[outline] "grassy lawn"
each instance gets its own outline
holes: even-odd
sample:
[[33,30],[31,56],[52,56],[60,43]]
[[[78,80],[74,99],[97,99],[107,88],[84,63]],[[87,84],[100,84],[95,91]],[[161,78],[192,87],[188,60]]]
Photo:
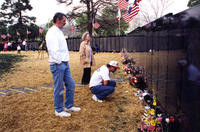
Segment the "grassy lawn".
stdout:
[[[111,74],[111,78],[122,78],[127,81],[121,82],[117,82],[117,86],[114,93],[108,96],[103,103],[99,103],[92,100],[92,94],[89,89],[89,85],[83,86],[76,85],[74,100],[75,106],[81,107],[81,112],[72,112],[72,117],[66,118],[60,118],[55,116],[53,102],[53,84],[52,75],[49,68],[47,53],[46,55],[45,53],[42,59],[37,52],[30,51],[28,52],[22,52],[20,57],[15,52],[1,55],[3,68],[10,67],[1,71],[0,90],[4,90],[14,88],[32,88],[38,86],[38,90],[27,93],[23,93],[4,95],[0,95],[0,131],[19,131],[42,132],[46,131],[51,132],[113,132],[136,132],[140,124],[140,119],[144,111],[141,101],[133,94],[138,90],[129,85],[128,80],[124,79],[127,77],[122,69],[121,58],[120,53],[101,53],[95,54],[96,66],[92,68],[92,72],[101,66],[112,60],[115,60],[119,62],[121,69],[115,73]],[[70,68],[73,78],[76,83],[81,81],[83,69],[79,65],[79,52],[70,52]],[[44,90],[42,87],[50,84],[52,87]]]
[[11,71],[11,68],[13,68],[15,63],[22,61],[25,56],[23,55],[9,54],[0,54],[0,77],[5,73],[7,73]]

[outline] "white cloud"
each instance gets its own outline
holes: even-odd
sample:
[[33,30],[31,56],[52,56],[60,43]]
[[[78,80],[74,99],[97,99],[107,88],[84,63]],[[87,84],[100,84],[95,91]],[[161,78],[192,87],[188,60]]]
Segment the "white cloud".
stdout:
[[31,12],[27,13],[29,14],[36,17],[36,24],[38,24],[38,25],[47,23],[50,19],[52,19],[55,13],[57,12],[61,12],[66,14],[67,13],[67,9],[65,5],[66,4],[59,4],[55,1],[57,0],[31,0],[30,2],[33,8]]
[[173,4],[169,7],[167,11],[169,12],[173,12],[173,14],[177,14],[179,12],[186,10],[188,8],[187,5],[189,0],[174,0]]

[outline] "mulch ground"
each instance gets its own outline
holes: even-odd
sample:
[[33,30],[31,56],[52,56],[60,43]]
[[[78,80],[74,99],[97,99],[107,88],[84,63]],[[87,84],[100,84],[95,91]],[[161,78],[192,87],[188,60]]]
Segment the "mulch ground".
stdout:
[[[122,78],[126,81],[119,81],[114,93],[106,98],[103,103],[99,103],[92,100],[92,95],[88,86],[76,86],[75,93],[75,106],[81,107],[81,112],[72,112],[72,116],[68,118],[62,118],[54,116],[53,99],[53,89],[52,87],[45,89],[41,87],[48,84],[52,84],[52,77],[49,71],[47,56],[42,59],[37,59],[37,53],[24,53],[27,57],[21,62],[17,62],[10,73],[5,73],[0,80],[1,85],[0,90],[15,88],[31,88],[35,86],[38,87],[36,91],[25,93],[2,95],[0,97],[0,131],[4,132],[5,131],[28,131],[41,132],[45,131],[62,132],[73,132],[77,131],[90,132],[120,131],[129,132],[136,132],[140,124],[140,119],[144,111],[142,104],[133,94],[138,90],[129,85],[128,81],[122,70],[112,75],[112,78]],[[69,54],[71,58],[70,62],[70,66],[75,82],[80,82],[82,74],[82,70],[79,65],[79,55],[76,51]],[[111,60],[121,61],[120,54],[118,53],[100,53],[95,55],[97,66],[92,68],[93,71],[103,64],[105,64]]]
[[70,132],[79,131],[93,132],[96,131],[131,131],[136,132],[139,124],[142,113],[144,113],[143,108],[138,99],[134,95],[135,89],[125,82],[122,82],[117,85],[115,92],[106,99],[103,103],[99,103],[92,100],[92,95],[89,90],[88,86],[76,87],[75,96],[75,105],[81,107],[81,112],[72,112],[72,117],[66,118],[62,118],[54,116],[53,99],[53,88],[45,89],[38,89],[37,91],[28,93],[23,93],[7,96],[1,96],[0,115],[0,131],[64,131],[72,131]]

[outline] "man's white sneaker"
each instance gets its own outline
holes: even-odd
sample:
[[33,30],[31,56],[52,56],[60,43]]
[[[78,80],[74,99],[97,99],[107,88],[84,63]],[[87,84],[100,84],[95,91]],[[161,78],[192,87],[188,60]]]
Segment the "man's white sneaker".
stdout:
[[102,103],[103,101],[97,98],[96,95],[93,95],[92,98],[93,100],[98,102]]
[[67,108],[63,109],[68,112],[75,111],[76,112],[81,110],[81,108],[77,107],[72,107],[68,109]]
[[64,111],[60,112],[55,111],[55,115],[61,117],[70,117],[71,115],[71,114]]

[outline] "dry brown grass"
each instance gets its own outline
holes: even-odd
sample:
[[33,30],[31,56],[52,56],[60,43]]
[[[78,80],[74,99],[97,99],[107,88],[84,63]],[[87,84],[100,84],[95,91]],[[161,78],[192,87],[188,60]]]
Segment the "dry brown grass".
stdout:
[[[37,52],[29,52],[27,53],[23,52],[21,53],[27,55],[22,62],[16,63],[11,73],[7,73],[3,75],[0,81],[0,90],[12,88],[22,88],[20,87],[30,88],[35,86],[39,87],[37,91],[28,93],[24,93],[9,95],[10,96],[4,95],[0,96],[0,131],[20,131],[18,132],[27,131],[42,132],[46,131],[61,132],[74,132],[78,131],[85,132],[103,132],[118,131],[137,132],[138,125],[140,124],[140,118],[143,112],[143,107],[138,99],[134,95],[135,88],[131,87],[127,82],[118,82],[115,92],[111,95],[102,103],[95,102],[91,98],[92,94],[89,90],[88,86],[76,86],[75,93],[75,105],[81,107],[81,112],[72,112],[72,117],[64,118],[55,117],[53,105],[53,89],[42,89],[41,87],[48,84],[53,84],[52,77],[49,68],[47,56],[45,53],[44,59],[38,59],[38,55]],[[79,54],[76,52],[70,52],[70,58],[71,56],[70,64],[72,75],[75,81],[76,82],[80,82],[82,74],[82,69],[79,65]],[[97,66],[92,68],[93,71],[102,65],[107,63],[111,60],[115,60],[120,61],[121,59],[119,53],[99,53],[95,55]],[[127,76],[121,71],[119,71],[112,76],[114,77],[121,77]]]
[[[22,55],[26,55],[25,59],[24,57],[23,60],[24,61],[15,64],[14,68],[12,68],[12,72],[6,73],[2,76],[0,83],[0,88],[3,89],[16,88],[27,87],[31,87],[40,86],[52,83],[51,76],[51,74],[49,70],[48,61],[47,59],[48,57],[46,53],[44,59],[38,59],[38,54],[39,53],[30,51],[31,52],[22,52]],[[11,52],[12,54],[16,54],[16,52]]]

